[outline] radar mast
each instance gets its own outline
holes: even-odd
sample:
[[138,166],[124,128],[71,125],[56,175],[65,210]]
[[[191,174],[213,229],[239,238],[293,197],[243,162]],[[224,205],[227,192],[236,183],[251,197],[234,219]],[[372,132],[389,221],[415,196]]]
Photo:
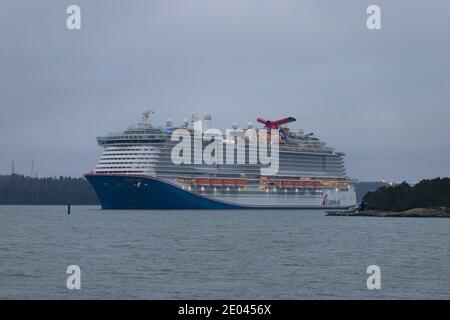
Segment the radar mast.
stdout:
[[139,127],[141,128],[145,128],[151,126],[150,120],[150,116],[154,114],[155,112],[152,110],[148,110],[144,112],[143,113],[141,119],[139,123]]

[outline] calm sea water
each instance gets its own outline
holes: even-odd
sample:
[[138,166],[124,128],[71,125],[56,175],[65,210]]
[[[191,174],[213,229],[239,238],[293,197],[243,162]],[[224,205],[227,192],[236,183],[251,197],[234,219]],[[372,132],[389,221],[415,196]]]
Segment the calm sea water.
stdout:
[[[0,206],[0,298],[7,299],[109,299],[114,298],[133,299],[222,299],[279,299],[372,298],[377,299],[450,298],[450,219],[327,217],[320,211],[104,211],[96,207],[74,206],[71,215],[67,215],[64,206]],[[73,264],[81,267],[81,290],[68,290],[66,286],[66,267]],[[381,290],[368,290],[366,268],[374,263],[381,268]]]

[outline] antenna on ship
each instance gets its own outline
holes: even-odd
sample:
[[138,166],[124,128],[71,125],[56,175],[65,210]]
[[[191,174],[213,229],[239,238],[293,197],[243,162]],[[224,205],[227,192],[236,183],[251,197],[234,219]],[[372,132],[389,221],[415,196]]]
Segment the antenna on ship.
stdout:
[[12,157],[12,162],[11,175],[14,175],[15,174],[15,170],[14,157]]
[[190,125],[193,129],[194,126],[194,124],[197,120],[197,117],[195,115],[193,111],[191,114],[191,120]]

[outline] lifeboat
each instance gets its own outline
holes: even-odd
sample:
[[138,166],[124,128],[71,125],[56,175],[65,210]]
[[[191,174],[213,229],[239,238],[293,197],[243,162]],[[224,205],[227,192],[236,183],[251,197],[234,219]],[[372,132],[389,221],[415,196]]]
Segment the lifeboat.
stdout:
[[223,180],[219,179],[210,179],[210,184],[213,185],[221,185],[223,184]]
[[322,186],[322,184],[321,182],[313,181],[294,181],[289,183],[292,183],[292,186],[299,187],[313,187]]
[[209,179],[199,178],[198,178],[195,180],[197,184],[202,185],[208,185],[210,183]]
[[197,185],[245,185],[247,184],[247,181],[243,179],[212,179],[200,178],[196,178],[195,181]]
[[239,180],[235,180],[235,183],[238,185],[246,185],[247,183],[247,181],[243,179],[237,179]]
[[246,185],[247,183],[247,181],[243,179],[224,179],[223,182],[224,185]]

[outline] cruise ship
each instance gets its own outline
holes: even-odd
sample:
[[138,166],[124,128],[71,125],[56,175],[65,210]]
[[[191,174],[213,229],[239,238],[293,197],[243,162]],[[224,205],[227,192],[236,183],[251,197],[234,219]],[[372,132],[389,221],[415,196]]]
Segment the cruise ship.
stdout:
[[[223,137],[223,152],[230,150],[234,152],[229,159],[236,160],[239,152],[246,157],[243,161],[207,163],[195,152],[185,154],[191,162],[177,163],[174,159],[174,149],[180,141],[172,136],[179,131],[196,134],[196,123],[201,122],[204,136],[212,129],[212,116],[207,114],[200,122],[192,115],[191,120],[185,119],[176,127],[169,118],[164,126],[154,127],[151,122],[154,112],[146,111],[143,115],[139,123],[122,132],[108,134],[97,138],[98,145],[105,149],[93,170],[85,175],[95,192],[103,209],[166,209],[170,210],[191,209],[345,209],[356,205],[355,182],[347,176],[343,159],[345,154],[334,150],[312,133],[306,134],[301,130],[296,131],[287,127],[297,119],[290,117],[274,121],[258,118],[257,122],[262,126],[256,129],[250,122],[242,129],[235,122]],[[241,137],[244,142],[249,142],[249,131],[255,131],[259,143],[261,133],[267,133],[266,142],[268,147],[267,154],[275,153],[272,144],[276,142],[278,155],[276,172],[269,174],[265,173],[263,169],[269,165],[249,161],[252,152],[259,152],[251,143],[239,144],[237,138]],[[202,139],[200,147],[205,148],[215,139]],[[280,134],[271,137],[269,132],[275,132]],[[261,149],[261,144],[256,144],[257,149]],[[193,140],[189,146],[195,147]]]

